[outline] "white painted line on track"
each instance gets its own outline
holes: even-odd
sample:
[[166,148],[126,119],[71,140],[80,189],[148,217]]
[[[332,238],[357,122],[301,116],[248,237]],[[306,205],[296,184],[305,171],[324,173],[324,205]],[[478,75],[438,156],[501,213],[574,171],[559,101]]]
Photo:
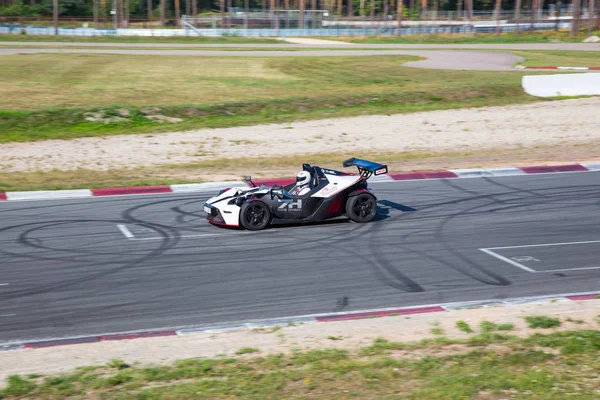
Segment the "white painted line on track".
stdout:
[[[509,249],[518,248],[541,247],[557,246],[568,245],[587,244],[596,243],[600,243],[600,240],[596,240],[592,241],[587,241],[571,242],[549,243],[544,244],[524,245],[513,246],[499,247],[488,248],[486,249],[492,250]],[[479,249],[482,250],[484,249]]]
[[117,227],[126,238],[131,239],[136,237],[131,232],[125,225],[119,224],[118,223]]
[[15,314],[0,314],[0,318],[5,317],[12,317],[17,315]]
[[7,286],[10,284],[8,283],[0,283],[0,286]]
[[512,265],[524,270],[528,272],[535,273],[536,271],[515,261],[508,258],[500,255],[494,252],[487,248],[480,248],[479,250],[493,257],[501,260]]
[[535,272],[542,273],[546,273],[563,272],[576,271],[581,270],[585,270],[600,269],[600,266],[596,266],[594,267],[578,267],[574,268],[558,269],[542,271],[537,271]]
[[[257,232],[242,232],[220,233],[194,234],[192,235],[183,235],[164,237],[158,237],[136,238],[132,236],[129,240],[138,241],[162,240],[166,238],[172,239],[185,238],[215,237],[213,236],[229,237],[243,235],[260,235],[273,232],[277,232],[277,229],[271,229],[259,233]],[[132,233],[127,230],[130,234]]]

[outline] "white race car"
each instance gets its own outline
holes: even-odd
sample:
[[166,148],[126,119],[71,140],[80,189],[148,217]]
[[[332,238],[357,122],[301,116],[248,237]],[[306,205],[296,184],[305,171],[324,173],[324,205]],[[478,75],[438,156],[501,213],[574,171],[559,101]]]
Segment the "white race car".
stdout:
[[255,187],[249,188],[236,188],[224,189],[216,196],[209,199],[204,206],[208,221],[215,225],[245,228],[251,230],[260,230],[270,225],[273,220],[314,222],[345,216],[356,222],[368,222],[376,216],[377,199],[367,187],[367,179],[373,175],[387,174],[387,166],[364,160],[352,158],[343,162],[344,167],[354,166],[358,167],[358,175],[350,174],[334,170],[303,164],[303,170],[309,172],[311,176],[309,193],[294,196],[290,192],[295,183],[283,187],[276,185],[271,187],[264,185],[256,187],[250,178],[245,179]]

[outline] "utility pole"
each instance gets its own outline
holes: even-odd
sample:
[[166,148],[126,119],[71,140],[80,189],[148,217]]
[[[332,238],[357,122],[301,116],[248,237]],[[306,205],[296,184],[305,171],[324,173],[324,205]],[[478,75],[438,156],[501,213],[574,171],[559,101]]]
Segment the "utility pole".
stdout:
[[54,30],[54,34],[57,35],[58,35],[58,28],[59,30],[58,21],[59,23],[58,18],[59,13],[58,6],[58,0],[53,0],[53,16]]
[[151,21],[153,16],[152,5],[152,0],[147,0],[147,17],[150,24]]
[[305,27],[305,0],[299,0],[299,13],[298,28],[300,29],[304,29]]

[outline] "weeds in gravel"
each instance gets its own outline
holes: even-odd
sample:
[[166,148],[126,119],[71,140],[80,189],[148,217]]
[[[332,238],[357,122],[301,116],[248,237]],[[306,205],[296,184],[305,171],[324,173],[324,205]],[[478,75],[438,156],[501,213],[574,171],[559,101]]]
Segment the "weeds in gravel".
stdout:
[[526,316],[524,318],[528,324],[530,328],[545,328],[547,329],[557,327],[561,325],[560,319],[558,318],[543,316]]
[[236,351],[235,354],[238,355],[248,354],[255,353],[259,352],[259,349],[256,348],[244,347]]
[[[109,399],[189,399],[242,398],[246,399],[289,398],[331,399],[336,398],[409,398],[417,400],[476,398],[534,398],[544,400],[570,398],[586,400],[596,399],[600,331],[580,330],[538,334],[525,338],[485,333],[468,339],[405,343],[391,342],[381,338],[375,340],[371,346],[355,351],[330,349],[255,357],[182,360],[167,366],[134,366],[123,369],[106,366],[79,369],[69,374],[45,377],[34,376],[28,377],[11,376],[0,395],[3,400],[50,398],[74,398],[91,397]],[[478,345],[472,346],[468,342],[479,336]]]
[[456,322],[456,327],[463,332],[468,333],[472,333],[474,332],[472,328],[464,321],[460,320]]

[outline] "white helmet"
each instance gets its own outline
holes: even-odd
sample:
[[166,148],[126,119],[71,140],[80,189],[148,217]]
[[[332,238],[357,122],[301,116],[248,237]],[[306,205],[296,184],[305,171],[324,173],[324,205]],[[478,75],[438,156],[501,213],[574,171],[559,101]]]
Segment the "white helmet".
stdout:
[[307,185],[310,181],[310,173],[306,171],[302,171],[298,173],[296,177],[296,185],[300,186]]

